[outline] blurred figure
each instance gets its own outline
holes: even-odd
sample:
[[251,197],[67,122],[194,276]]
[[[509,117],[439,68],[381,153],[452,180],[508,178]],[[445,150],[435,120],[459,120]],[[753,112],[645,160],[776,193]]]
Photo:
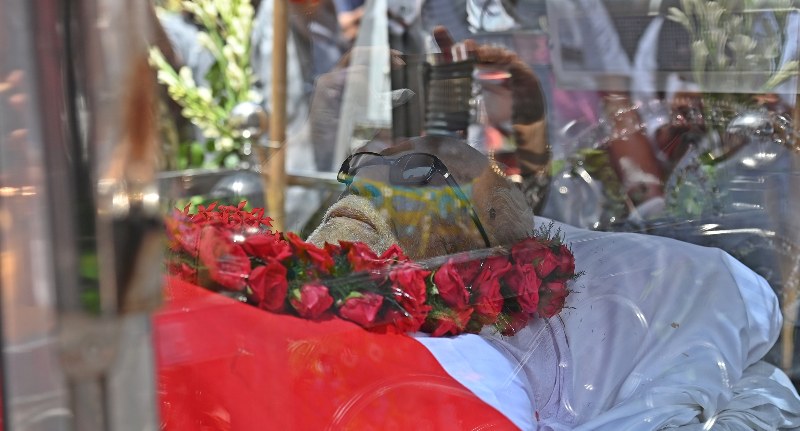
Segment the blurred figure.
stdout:
[[472,78],[481,82],[473,82],[473,87],[480,85],[480,95],[473,94],[482,103],[486,118],[476,118],[483,132],[478,135],[480,142],[469,142],[472,146],[483,150],[493,160],[503,145],[504,135],[512,140],[514,160],[519,175],[513,179],[520,186],[530,207],[536,212],[541,210],[549,186],[551,150],[547,131],[546,102],[541,83],[530,67],[511,51],[497,46],[481,45],[469,38],[460,44],[455,43],[444,27],[437,27],[434,31],[434,38],[443,54],[465,51],[474,53],[476,63]]
[[343,39],[351,44],[355,39],[358,32],[360,22],[364,12],[364,0],[334,0],[334,4],[336,9],[336,14]]
[[[560,40],[563,69],[572,67],[586,71],[589,76],[594,76],[602,108],[600,117],[608,121],[609,133],[606,147],[613,168],[622,183],[622,194],[627,200],[629,213],[639,213],[644,209],[659,208],[663,195],[664,175],[642,127],[637,110],[637,102],[629,93],[633,68],[631,58],[635,51],[634,45],[639,36],[633,33],[643,28],[643,22],[634,22],[635,26],[620,25],[619,12],[616,17],[610,14],[609,7],[616,12],[621,11],[625,18],[632,16],[646,16],[646,11],[642,10],[642,2],[625,2],[623,10],[621,3],[593,0],[557,1],[548,1],[548,15],[551,27],[558,32],[552,35]],[[618,28],[627,30],[622,38]],[[572,66],[568,61],[576,61]]]

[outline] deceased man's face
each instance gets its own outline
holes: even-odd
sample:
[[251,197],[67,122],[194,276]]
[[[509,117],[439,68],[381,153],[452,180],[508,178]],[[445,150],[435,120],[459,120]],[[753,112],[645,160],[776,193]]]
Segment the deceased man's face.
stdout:
[[396,242],[411,258],[419,259],[511,243],[527,235],[533,227],[533,216],[522,195],[513,185],[494,172],[486,156],[458,140],[438,137],[422,137],[404,141],[386,148],[379,143],[372,143],[358,151],[344,163],[339,179],[349,185],[342,198],[329,209],[320,225],[308,239],[319,246],[326,242],[335,243],[341,240],[365,242],[379,254]]

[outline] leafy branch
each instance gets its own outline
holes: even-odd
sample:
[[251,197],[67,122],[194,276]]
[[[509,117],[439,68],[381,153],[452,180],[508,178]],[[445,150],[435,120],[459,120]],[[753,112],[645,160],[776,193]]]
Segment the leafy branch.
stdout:
[[[687,30],[691,39],[692,71],[695,82],[704,87],[715,77],[707,77],[707,72],[741,72],[768,71],[771,77],[759,87],[766,91],[773,88],[797,70],[797,63],[793,62],[784,65],[776,71],[781,52],[781,32],[786,15],[792,4],[792,0],[745,0],[743,5],[745,10],[772,11],[778,26],[771,25],[763,19],[765,15],[759,12],[741,13],[739,2],[728,0],[707,1],[703,0],[681,0],[681,8],[670,7],[667,18],[679,24]],[[740,85],[743,77],[740,75],[736,78]]]
[[[261,95],[253,90],[256,80],[251,65],[251,44],[250,35],[253,27],[254,9],[248,0],[185,0],[180,2],[180,11],[191,14],[200,27],[196,41],[213,56],[215,61],[204,77],[208,86],[199,85],[190,68],[183,66],[176,70],[167,60],[158,47],[150,47],[150,63],[157,71],[158,82],[167,87],[168,94],[182,109],[181,114],[199,129],[206,142],[206,148],[214,165],[218,166],[226,163],[226,158],[233,155],[237,159],[242,156],[243,144],[229,122],[231,110],[241,102],[261,102]],[[157,7],[159,18],[169,11]]]

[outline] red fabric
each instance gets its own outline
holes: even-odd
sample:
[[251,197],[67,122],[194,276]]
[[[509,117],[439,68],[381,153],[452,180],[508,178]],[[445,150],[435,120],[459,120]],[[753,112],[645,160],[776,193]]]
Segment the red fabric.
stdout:
[[184,431],[189,430],[358,430],[517,430],[515,426],[499,412],[479,399],[447,374],[425,347],[409,336],[372,334],[346,321],[335,319],[317,322],[266,312],[206,291],[198,287],[172,279],[167,284],[167,306],[155,316],[154,334],[156,345],[162,430]]

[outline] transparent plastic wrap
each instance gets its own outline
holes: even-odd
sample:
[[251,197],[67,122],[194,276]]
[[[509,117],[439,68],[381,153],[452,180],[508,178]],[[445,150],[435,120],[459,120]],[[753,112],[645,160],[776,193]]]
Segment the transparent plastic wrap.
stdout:
[[[547,311],[544,280],[537,294],[516,293],[509,276],[499,280],[504,303],[523,306],[538,298],[537,311],[510,331],[499,331],[496,324],[478,330],[461,322],[461,329],[478,334],[460,334],[458,315],[482,316],[482,284],[462,281],[509,264],[515,256],[532,250],[518,243],[506,256],[497,248],[450,256],[389,268],[366,249],[350,243],[347,256],[295,240],[285,244],[295,260],[311,259],[324,266],[328,257],[375,266],[364,272],[300,286],[287,274],[288,286],[275,296],[279,305],[270,312],[269,299],[250,301],[254,307],[210,293],[205,289],[173,278],[168,284],[169,305],[156,319],[161,384],[162,424],[167,429],[180,429],[178,424],[197,423],[241,429],[288,425],[302,429],[368,428],[378,423],[409,427],[420,423],[437,424],[437,429],[471,429],[479,425],[510,429],[649,429],[696,424],[745,424],[755,430],[800,427],[800,402],[786,375],[762,359],[777,338],[782,323],[777,298],[765,280],[722,251],[653,236],[587,231],[540,219],[536,223],[558,231],[574,255],[574,266],[563,311]],[[425,286],[429,310],[424,325],[399,325],[421,311],[419,306],[396,307],[411,296],[404,282]],[[470,295],[446,319],[442,303],[453,299],[446,287],[454,284]],[[538,268],[559,266],[548,258],[533,258],[536,269],[527,281],[538,279]],[[241,280],[254,291],[261,291],[257,268]],[[400,282],[380,294],[380,280]],[[392,304],[385,308],[376,307],[375,294]],[[253,235],[242,244],[266,244]],[[229,254],[218,254],[218,262],[232,262]],[[440,403],[434,408],[421,407],[422,400]],[[386,321],[391,310],[401,311]],[[346,286],[347,295],[335,292]]]
[[[780,298],[786,323],[781,341],[769,355],[770,361],[780,365],[792,376],[796,374],[794,339],[796,315],[798,228],[793,216],[797,208],[797,169],[800,154],[795,147],[796,137],[788,113],[744,105],[717,104],[709,100],[692,108],[655,100],[633,104],[630,109],[641,121],[636,127],[621,131],[615,128],[612,119],[602,118],[575,139],[566,159],[555,163],[562,168],[554,176],[548,203],[543,211],[546,215],[581,227],[603,230],[647,233],[724,250],[766,279]],[[663,171],[664,192],[662,196],[636,205],[627,192],[623,180],[612,168],[609,146],[612,141],[627,138],[636,134],[646,134],[664,145],[651,147]],[[659,141],[658,136],[670,136]]]
[[[715,70],[693,83],[690,62],[665,71],[653,63],[655,27],[672,28],[666,13],[640,16],[638,41],[617,36],[621,17],[602,12],[614,2],[560,0],[549,2],[472,2],[464,11],[438,2],[412,2],[404,27],[392,27],[385,47],[386,3],[367,2],[355,49],[316,81],[308,125],[318,168],[327,173],[340,165],[331,197],[299,232],[272,232],[266,212],[230,201],[176,212],[168,223],[167,304],[155,318],[162,429],[345,429],[520,430],[800,429],[796,339],[798,227],[792,216],[798,200],[794,94],[755,93],[754,83],[727,89],[742,70]],[[772,31],[752,45],[740,28],[725,23],[732,45],[715,59],[747,52],[775,66],[757,77],[792,66],[789,49],[780,59],[765,50],[780,32]],[[763,10],[739,17],[729,9],[718,12],[736,25],[785,25],[784,48],[796,40],[797,12],[780,9],[771,20]],[[448,19],[461,40],[449,38],[440,27],[419,28],[438,14]],[[418,52],[420,39],[435,41],[439,52]],[[490,25],[485,19],[500,12],[509,25]]]
[[[429,137],[397,141],[379,152],[360,152],[343,163],[338,176],[348,190],[327,212],[307,243],[292,233],[270,233],[263,211],[226,206],[175,213],[170,229],[173,264],[167,286],[168,306],[155,318],[163,429],[177,429],[197,423],[217,428],[361,429],[428,426],[434,429],[640,429],[719,426],[723,429],[793,429],[800,426],[800,399],[786,374],[765,358],[782,329],[780,300],[766,280],[723,251],[653,235],[590,231],[532,215],[529,208],[507,204],[524,201],[521,192],[491,168],[493,162],[462,141]],[[437,253],[439,241],[450,241],[447,250]],[[380,233],[395,235],[388,243]]]

